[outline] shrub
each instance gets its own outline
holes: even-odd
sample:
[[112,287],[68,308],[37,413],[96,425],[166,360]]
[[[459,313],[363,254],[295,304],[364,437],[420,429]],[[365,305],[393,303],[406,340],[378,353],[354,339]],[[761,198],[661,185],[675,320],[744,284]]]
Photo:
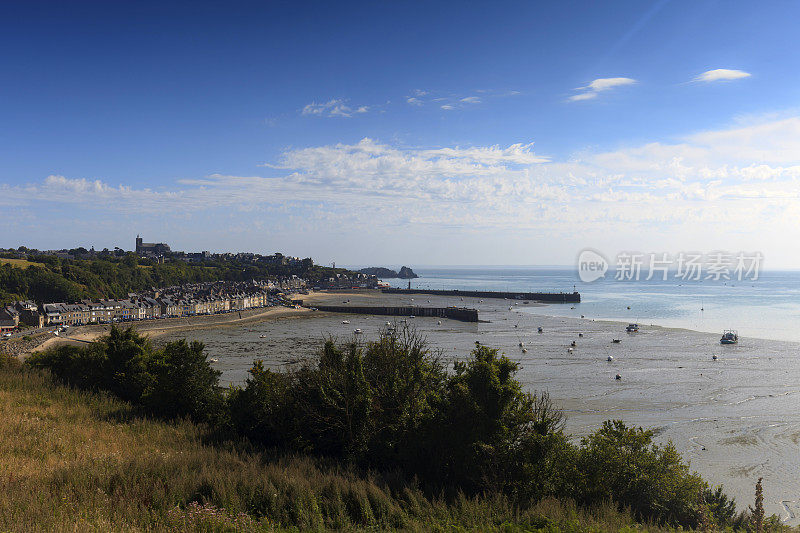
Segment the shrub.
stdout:
[[660,446],[653,444],[653,431],[637,428],[629,428],[620,420],[606,421],[600,429],[583,440],[578,459],[580,498],[585,504],[592,504],[611,499],[622,507],[629,507],[637,518],[685,525],[696,526],[700,517],[700,496],[708,486],[698,474],[690,472],[673,445]]

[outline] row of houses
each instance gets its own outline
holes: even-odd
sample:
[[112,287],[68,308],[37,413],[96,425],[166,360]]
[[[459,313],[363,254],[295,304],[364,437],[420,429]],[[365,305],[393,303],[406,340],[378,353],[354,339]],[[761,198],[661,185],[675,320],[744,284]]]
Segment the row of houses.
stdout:
[[273,291],[261,290],[257,291],[211,296],[183,297],[135,297],[119,300],[85,300],[78,303],[51,303],[43,305],[44,324],[49,325],[67,325],[74,326],[95,323],[110,323],[217,314],[285,304],[284,298]]

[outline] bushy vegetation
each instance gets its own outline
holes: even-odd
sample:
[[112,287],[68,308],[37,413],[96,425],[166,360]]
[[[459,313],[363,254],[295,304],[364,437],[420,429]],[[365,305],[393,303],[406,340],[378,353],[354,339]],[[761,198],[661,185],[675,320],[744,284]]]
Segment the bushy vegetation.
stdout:
[[[280,457],[307,456],[369,481],[358,495],[347,495],[340,486],[314,486],[311,494],[295,494],[293,515],[275,501],[287,488],[287,484],[218,486],[220,482],[208,480],[195,497],[175,502],[182,514],[193,501],[192,520],[273,520],[279,515],[281,526],[316,527],[374,526],[395,528],[418,524],[410,517],[435,515],[441,524],[442,513],[452,513],[452,524],[483,529],[502,526],[502,521],[535,530],[552,526],[537,513],[543,502],[559,502],[559,506],[586,510],[612,507],[626,525],[633,522],[685,528],[742,527],[750,520],[747,514],[736,515],[735,503],[690,470],[671,444],[655,445],[652,432],[611,420],[577,445],[563,431],[563,416],[544,394],[526,393],[514,376],[518,365],[489,347],[477,346],[468,360],[456,363],[452,370],[411,331],[387,334],[371,344],[325,342],[319,357],[294,370],[277,374],[256,361],[245,384],[224,393],[217,385],[218,375],[205,360],[202,344],[181,341],[156,349],[132,330],[112,329],[111,334],[89,348],[60,347],[30,358],[28,366],[47,369],[64,382],[82,388],[108,391],[150,414],[168,419],[185,416],[205,423],[217,443],[245,438],[252,453],[270,452]],[[488,517],[470,523],[458,508],[484,508]],[[581,531],[580,520],[571,527],[560,523],[560,530]]]

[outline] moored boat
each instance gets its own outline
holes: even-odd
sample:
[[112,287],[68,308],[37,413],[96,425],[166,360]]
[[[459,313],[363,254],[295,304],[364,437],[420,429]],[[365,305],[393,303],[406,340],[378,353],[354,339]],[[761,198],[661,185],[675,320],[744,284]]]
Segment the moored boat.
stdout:
[[738,332],[734,330],[725,330],[720,340],[720,344],[738,344]]

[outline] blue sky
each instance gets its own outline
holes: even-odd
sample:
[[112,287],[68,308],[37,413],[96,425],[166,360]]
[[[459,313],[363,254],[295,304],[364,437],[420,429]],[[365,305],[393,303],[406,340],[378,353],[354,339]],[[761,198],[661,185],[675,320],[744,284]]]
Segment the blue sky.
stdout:
[[0,8],[0,44],[5,51],[0,86],[0,206],[6,214],[0,228],[0,246],[130,246],[136,233],[187,250],[281,252],[353,264],[570,264],[581,248],[675,252],[718,249],[763,251],[767,267],[795,266],[800,255],[785,243],[800,236],[795,226],[800,210],[800,60],[795,41],[800,5],[794,2],[362,2],[227,2],[46,3],[5,3]]

